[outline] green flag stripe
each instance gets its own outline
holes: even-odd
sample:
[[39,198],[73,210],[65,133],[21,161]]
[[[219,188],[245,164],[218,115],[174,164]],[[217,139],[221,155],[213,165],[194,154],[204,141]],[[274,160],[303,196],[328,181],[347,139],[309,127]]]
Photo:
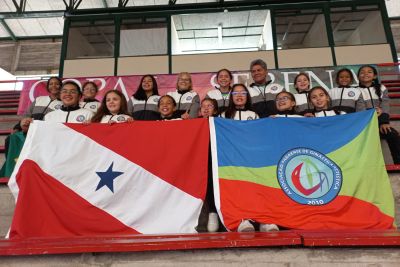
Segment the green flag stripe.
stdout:
[[[377,119],[374,117],[372,122],[358,136],[346,145],[326,155],[342,168],[343,180],[340,195],[354,197],[369,202],[373,203],[379,207],[382,212],[390,216],[394,216],[394,203],[390,183],[385,168],[378,135]],[[259,168],[251,168],[230,166],[219,167],[219,177],[224,179],[246,181],[274,188],[280,188],[276,174],[276,166],[271,166]]]

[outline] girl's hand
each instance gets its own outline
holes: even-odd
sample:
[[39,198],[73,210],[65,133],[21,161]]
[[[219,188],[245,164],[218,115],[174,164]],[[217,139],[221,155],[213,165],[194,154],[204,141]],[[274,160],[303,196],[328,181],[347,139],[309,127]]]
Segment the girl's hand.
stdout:
[[276,115],[271,115],[268,117],[272,118],[276,118]]
[[84,125],[90,125],[91,123],[91,121],[90,120],[86,120],[81,123]]
[[375,108],[378,116],[380,116],[382,113],[382,109],[379,107],[377,107]]
[[129,123],[131,123],[135,120],[134,119],[130,117],[126,119],[128,120],[125,122]]
[[382,134],[386,134],[390,132],[391,132],[391,128],[390,124],[383,124],[381,125],[380,126],[380,131]]
[[112,125],[116,123],[115,121],[111,120],[109,120],[108,123],[110,125]]
[[181,117],[183,120],[191,118],[190,117],[190,116],[188,112],[187,111],[181,115]]
[[310,113],[306,113],[302,116],[307,117],[315,117],[314,114]]

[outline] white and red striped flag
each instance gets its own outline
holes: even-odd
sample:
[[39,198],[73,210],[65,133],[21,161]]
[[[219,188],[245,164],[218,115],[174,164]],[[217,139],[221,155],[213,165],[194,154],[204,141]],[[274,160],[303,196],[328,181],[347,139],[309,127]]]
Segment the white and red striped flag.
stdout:
[[92,124],[88,125],[74,124],[61,124],[35,121],[30,127],[29,133],[14,172],[10,179],[9,186],[16,199],[16,206],[14,216],[9,234],[9,238],[26,237],[96,235],[194,233],[206,191],[209,132],[207,119],[197,119],[188,121],[135,122],[126,124]]

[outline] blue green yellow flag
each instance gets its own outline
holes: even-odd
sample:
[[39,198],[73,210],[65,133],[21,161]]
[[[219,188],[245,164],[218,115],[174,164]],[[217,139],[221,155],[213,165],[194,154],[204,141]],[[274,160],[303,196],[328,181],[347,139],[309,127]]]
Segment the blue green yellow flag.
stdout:
[[296,229],[389,229],[394,227],[394,200],[381,150],[376,113],[372,110],[357,113],[323,118],[268,118],[251,121],[237,121],[219,118],[210,119],[211,143],[213,162],[214,190],[216,205],[225,226],[230,230],[235,230],[243,219],[250,219],[260,223],[273,223],[285,228]]

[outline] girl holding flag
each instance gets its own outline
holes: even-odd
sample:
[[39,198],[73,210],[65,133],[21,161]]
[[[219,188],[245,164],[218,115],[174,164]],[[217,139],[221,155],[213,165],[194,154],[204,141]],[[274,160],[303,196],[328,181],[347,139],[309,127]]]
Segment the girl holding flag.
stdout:
[[104,96],[100,107],[96,113],[93,117],[91,121],[93,122],[108,123],[120,123],[132,121],[134,120],[128,115],[127,106],[127,102],[124,96],[120,91],[116,90],[110,90]]
[[251,108],[252,104],[248,89],[244,84],[234,84],[231,93],[229,97],[229,105],[226,111],[221,114],[221,117],[237,120],[253,120],[259,118],[258,114],[254,112]]

